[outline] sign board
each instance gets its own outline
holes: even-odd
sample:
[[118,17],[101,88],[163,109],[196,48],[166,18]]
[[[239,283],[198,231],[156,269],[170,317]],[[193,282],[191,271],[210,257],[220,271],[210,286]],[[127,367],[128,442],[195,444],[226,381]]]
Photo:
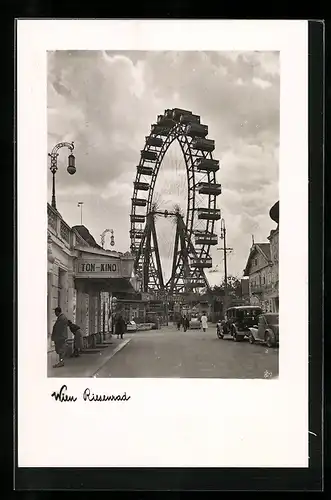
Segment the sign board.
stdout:
[[76,277],[87,278],[131,278],[133,267],[133,260],[109,259],[105,260],[97,259],[93,259],[81,259],[77,261],[76,268]]

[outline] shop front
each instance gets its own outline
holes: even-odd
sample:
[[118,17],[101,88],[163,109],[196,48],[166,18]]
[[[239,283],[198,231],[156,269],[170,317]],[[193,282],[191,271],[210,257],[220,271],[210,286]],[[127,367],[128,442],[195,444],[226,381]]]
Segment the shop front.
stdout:
[[77,323],[85,326],[84,342],[88,346],[98,341],[101,342],[107,340],[112,331],[112,317],[115,312],[112,307],[113,297],[117,297],[121,295],[131,294],[135,292],[134,283],[132,279],[133,267],[133,258],[130,253],[125,255],[120,254],[116,257],[107,255],[107,251],[85,248],[87,249],[80,249],[78,257],[75,263],[74,274],[75,289],[77,290]]
[[[56,318],[53,310],[59,306],[68,318],[80,326],[84,337],[84,342],[86,346],[105,339],[111,333],[112,298],[119,294],[124,297],[128,294],[135,293],[139,284],[133,276],[133,267],[134,257],[129,253],[121,253],[103,249],[98,245],[91,246],[94,240],[86,241],[76,229],[68,226],[57,211],[48,204],[47,209],[48,216],[47,249],[47,350],[51,352],[54,348],[51,338],[52,329]],[[73,336],[68,328],[69,348],[73,341]]]

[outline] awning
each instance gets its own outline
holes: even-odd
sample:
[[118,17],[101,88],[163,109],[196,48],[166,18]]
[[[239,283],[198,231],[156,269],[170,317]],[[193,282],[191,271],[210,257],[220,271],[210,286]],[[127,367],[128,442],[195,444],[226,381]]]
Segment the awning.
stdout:
[[77,278],[76,276],[75,280],[84,286],[85,290],[89,288],[96,290],[114,293],[123,293],[134,294],[135,290],[130,281],[130,279],[122,278],[109,278],[105,279],[99,278]]

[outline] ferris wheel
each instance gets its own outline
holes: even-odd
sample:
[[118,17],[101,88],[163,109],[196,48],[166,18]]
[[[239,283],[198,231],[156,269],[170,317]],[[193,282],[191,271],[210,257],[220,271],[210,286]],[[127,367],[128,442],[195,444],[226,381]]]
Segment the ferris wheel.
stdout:
[[[142,284],[142,291],[146,292],[175,294],[176,293],[196,291],[200,288],[210,287],[204,270],[212,267],[212,260],[210,256],[210,247],[218,244],[218,236],[215,232],[215,222],[221,218],[221,211],[217,207],[217,198],[221,193],[221,185],[216,182],[216,173],[219,169],[219,161],[213,158],[212,153],[215,148],[215,141],[208,138],[208,126],[200,123],[200,116],[183,109],[166,109],[164,114],[157,116],[157,124],[152,124],[150,135],[146,136],[135,178],[132,200],[130,233],[131,243],[131,250],[135,257],[135,271]],[[160,210],[155,200],[156,195],[155,186],[163,161],[170,147],[175,140],[179,144],[186,170],[187,186],[186,214],[177,205],[171,210]],[[176,228],[173,252],[171,277],[165,281],[158,247],[163,243],[158,240],[155,220],[159,217],[173,218]]]

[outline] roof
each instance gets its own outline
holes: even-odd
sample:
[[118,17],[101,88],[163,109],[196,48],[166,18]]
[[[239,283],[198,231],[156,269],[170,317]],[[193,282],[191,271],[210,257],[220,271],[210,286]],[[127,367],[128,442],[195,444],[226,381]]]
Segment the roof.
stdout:
[[264,254],[268,261],[269,260],[271,259],[270,244],[270,243],[256,243],[255,245],[259,247],[259,248]]
[[130,282],[130,278],[94,278],[78,277],[80,278],[75,277],[75,279],[90,285],[94,286],[98,286],[105,291],[109,290],[115,293],[134,293],[135,291]]
[[244,271],[244,275],[246,276],[249,274],[248,271],[250,264],[254,254],[258,251],[265,259],[267,265],[271,260],[270,243],[254,243],[251,248],[250,252]]
[[102,249],[102,248],[96,241],[87,228],[83,225],[77,225],[72,227],[75,229],[84,240],[92,247]]

